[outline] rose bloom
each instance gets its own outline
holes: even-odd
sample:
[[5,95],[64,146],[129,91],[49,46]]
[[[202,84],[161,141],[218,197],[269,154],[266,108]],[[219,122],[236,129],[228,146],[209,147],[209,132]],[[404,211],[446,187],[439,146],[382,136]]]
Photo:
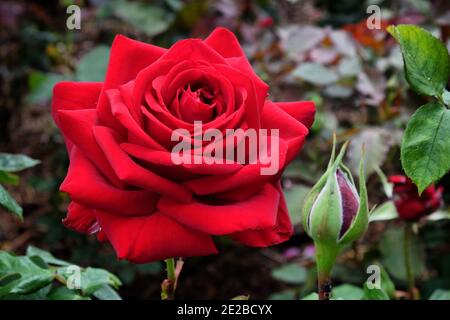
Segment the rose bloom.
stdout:
[[432,213],[441,207],[443,202],[442,196],[443,188],[441,187],[437,188],[433,185],[432,185],[425,189],[421,195],[419,195],[416,185],[407,177],[400,175],[390,176],[389,180],[393,185],[393,199],[400,218],[409,221],[416,221],[423,217]]
[[[53,118],[63,134],[71,159],[67,176],[61,186],[61,191],[68,193],[72,201],[63,223],[68,227],[86,234],[97,234],[98,239],[112,244],[119,258],[141,263],[173,257],[197,256],[218,253],[212,237],[226,235],[238,242],[251,246],[263,247],[280,243],[288,239],[293,231],[280,183],[281,170],[299,153],[314,118],[315,109],[313,102],[296,102],[276,103],[268,100],[268,87],[254,72],[232,32],[219,27],[206,40],[190,39],[179,41],[167,50],[118,35],[112,45],[105,82],[62,82],[55,85],[52,106]],[[203,129],[214,128],[223,132],[227,129],[279,129],[279,171],[273,175],[261,175],[260,170],[264,165],[258,160],[250,163],[198,164],[174,164],[171,157],[172,148],[179,142],[170,140],[172,132],[177,129],[186,129],[193,135],[193,121],[202,121]]]

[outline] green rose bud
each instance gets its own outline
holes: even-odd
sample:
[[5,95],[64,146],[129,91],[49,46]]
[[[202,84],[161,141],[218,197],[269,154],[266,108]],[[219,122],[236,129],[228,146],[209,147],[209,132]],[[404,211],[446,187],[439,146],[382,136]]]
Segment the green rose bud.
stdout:
[[308,235],[314,240],[316,251],[316,259],[319,276],[328,277],[338,254],[344,246],[356,240],[365,232],[369,221],[368,198],[365,183],[363,158],[360,162],[359,173],[359,193],[356,189],[352,174],[342,162],[348,143],[345,143],[337,157],[335,159],[335,143],[334,141],[332,155],[327,170],[312,189],[305,199],[302,215],[303,226]]

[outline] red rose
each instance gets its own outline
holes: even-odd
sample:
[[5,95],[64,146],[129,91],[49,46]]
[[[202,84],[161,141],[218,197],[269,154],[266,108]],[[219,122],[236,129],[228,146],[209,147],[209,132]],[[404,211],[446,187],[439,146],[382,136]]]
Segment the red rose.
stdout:
[[421,195],[419,196],[417,187],[409,178],[399,175],[389,177],[389,181],[393,184],[393,194],[394,202],[400,218],[404,220],[415,221],[435,211],[441,207],[443,201],[442,197],[443,187],[436,188],[432,185],[425,189]]
[[[99,239],[110,241],[118,256],[136,262],[146,262],[173,257],[205,255],[218,252],[211,236],[227,235],[239,242],[252,246],[267,246],[286,241],[292,234],[292,228],[279,181],[282,170],[299,152],[314,118],[314,106],[312,102],[274,103],[267,99],[268,87],[253,71],[234,35],[225,28],[215,30],[206,40],[190,39],[177,42],[168,50],[132,40],[120,35],[113,42],[107,74],[104,83],[86,83],[64,82],[55,85],[52,106],[54,119],[64,136],[70,157],[68,174],[61,187],[72,199],[64,225],[84,233],[97,233]],[[279,129],[279,171],[272,175],[261,175],[260,170],[265,166],[260,159],[244,164],[237,162],[222,164],[175,164],[172,160],[172,149],[177,142],[170,140],[174,130],[183,129],[188,132],[195,144],[194,120],[202,121],[204,129],[215,128],[223,132],[227,129]],[[200,144],[201,150],[209,146]]]

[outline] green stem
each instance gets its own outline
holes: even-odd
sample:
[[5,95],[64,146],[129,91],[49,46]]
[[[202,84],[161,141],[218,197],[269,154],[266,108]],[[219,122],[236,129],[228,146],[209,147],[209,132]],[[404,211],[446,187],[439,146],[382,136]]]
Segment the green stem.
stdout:
[[330,300],[331,296],[332,288],[332,284],[330,274],[322,274],[318,273],[318,284],[319,300]]
[[170,258],[165,260],[166,265],[167,277],[169,280],[174,281],[175,281],[175,260],[174,258]]
[[315,246],[316,256],[317,274],[318,284],[319,300],[329,300],[331,297],[332,286],[331,277],[331,271],[340,250],[339,246],[327,245],[315,242]]
[[161,287],[161,299],[164,300],[174,300],[174,296],[176,287],[176,281],[175,262],[174,258],[170,258],[165,260],[167,276],[167,278],[162,282]]
[[412,229],[412,225],[411,223],[407,223],[405,224],[404,233],[404,261],[406,273],[407,282],[408,290],[410,295],[410,299],[415,299],[415,289],[414,278],[411,261],[411,249]]

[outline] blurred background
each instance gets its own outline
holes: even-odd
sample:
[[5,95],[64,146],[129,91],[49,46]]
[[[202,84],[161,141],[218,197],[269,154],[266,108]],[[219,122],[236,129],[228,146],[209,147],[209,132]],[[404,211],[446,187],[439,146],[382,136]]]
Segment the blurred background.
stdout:
[[[426,100],[410,91],[404,79],[401,54],[398,46],[385,30],[388,25],[404,23],[420,25],[431,31],[450,47],[450,1],[405,0],[391,1],[331,0],[315,1],[311,0],[249,1],[226,0],[84,1],[7,1],[0,1],[0,152],[21,153],[40,160],[41,164],[20,173],[21,183],[5,187],[24,209],[24,223],[0,208],[0,249],[23,254],[28,245],[34,245],[79,265],[100,267],[115,273],[124,283],[118,293],[125,299],[158,299],[164,272],[162,263],[136,265],[117,260],[111,247],[106,244],[98,244],[95,238],[77,234],[61,225],[69,200],[58,188],[66,172],[68,160],[63,141],[50,115],[52,85],[61,80],[103,81],[111,42],[118,33],[165,48],[186,37],[204,38],[217,26],[225,26],[236,33],[257,74],[270,85],[270,97],[274,101],[314,100],[317,106],[317,118],[302,152],[286,171],[282,183],[297,233],[291,240],[279,246],[262,249],[244,247],[222,238],[217,239],[220,255],[187,259],[181,276],[176,298],[227,299],[246,293],[253,299],[299,299],[315,289],[314,248],[299,224],[302,199],[324,170],[329,159],[332,132],[337,131],[338,141],[353,140],[345,160],[352,172],[357,169],[362,143],[367,147],[366,172],[371,205],[389,203],[376,170],[379,166],[386,175],[402,174],[398,147],[406,123],[414,110]],[[385,205],[379,221],[372,223],[364,238],[342,255],[334,272],[335,282],[359,285],[367,278],[366,266],[374,260],[382,264],[401,294],[405,287],[405,273],[401,256],[401,223],[392,212],[393,205]],[[413,245],[414,270],[422,296],[426,298],[437,289],[450,289],[450,221],[445,219],[436,221],[420,222],[420,231]],[[81,8],[81,30],[68,30],[66,8],[74,3]],[[381,9],[381,28],[372,30],[367,27],[367,7],[374,4]],[[450,191],[449,174],[439,183]],[[448,216],[448,204],[439,213]],[[449,192],[445,192],[445,204],[450,203]]]

